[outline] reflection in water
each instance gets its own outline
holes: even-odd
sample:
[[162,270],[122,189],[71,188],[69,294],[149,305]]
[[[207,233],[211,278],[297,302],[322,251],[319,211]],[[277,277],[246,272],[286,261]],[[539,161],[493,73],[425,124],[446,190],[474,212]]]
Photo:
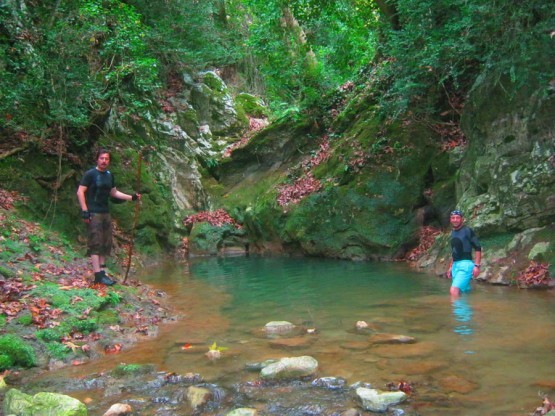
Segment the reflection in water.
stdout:
[[457,298],[452,299],[452,304],[453,314],[456,321],[462,323],[454,327],[454,332],[461,335],[471,335],[474,331],[472,324],[473,310],[471,306],[468,302],[468,299],[466,295],[463,295]]

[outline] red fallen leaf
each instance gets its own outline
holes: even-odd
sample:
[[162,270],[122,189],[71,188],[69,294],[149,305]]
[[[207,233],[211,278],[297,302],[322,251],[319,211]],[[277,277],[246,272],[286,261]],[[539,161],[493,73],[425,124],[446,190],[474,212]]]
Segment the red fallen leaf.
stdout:
[[188,343],[185,343],[181,348],[182,350],[186,350],[192,348],[192,344]]
[[120,344],[116,344],[112,345],[109,345],[104,348],[105,353],[108,354],[115,354],[119,353],[122,349],[122,345]]
[[82,365],[86,362],[85,361],[79,360],[73,360],[71,363],[72,366],[77,366]]
[[184,219],[183,222],[185,226],[190,226],[198,222],[207,222],[214,226],[221,227],[227,224],[232,225],[236,228],[240,229],[241,227],[224,209],[220,209],[212,212],[208,211],[201,212],[189,216]]
[[279,193],[277,201],[280,206],[286,206],[290,204],[295,204],[301,201],[302,199],[311,194],[318,191],[322,186],[319,180],[315,179],[309,171],[304,177],[298,179],[294,184],[288,185],[284,185],[278,188]]

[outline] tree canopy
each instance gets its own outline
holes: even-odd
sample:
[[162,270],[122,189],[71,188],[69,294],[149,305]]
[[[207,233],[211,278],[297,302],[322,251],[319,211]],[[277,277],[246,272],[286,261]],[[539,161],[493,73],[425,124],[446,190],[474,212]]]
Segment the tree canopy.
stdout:
[[378,93],[384,111],[391,115],[412,111],[434,112],[441,103],[424,98],[432,91],[445,96],[446,103],[464,95],[484,68],[496,69],[501,81],[524,86],[530,78],[550,80],[553,62],[539,62],[532,51],[543,50],[553,55],[554,8],[543,0],[516,2],[473,0],[223,0],[154,2],[142,0],[59,0],[55,2],[8,0],[0,6],[0,127],[42,136],[61,131],[77,145],[83,144],[79,138],[110,107],[131,114],[140,114],[155,103],[157,92],[167,84],[169,75],[185,69],[232,68],[242,79],[241,87],[263,96],[277,113],[292,106],[307,107],[317,105],[324,95],[347,81],[358,79],[364,83],[368,73],[365,68],[376,68],[383,82]]

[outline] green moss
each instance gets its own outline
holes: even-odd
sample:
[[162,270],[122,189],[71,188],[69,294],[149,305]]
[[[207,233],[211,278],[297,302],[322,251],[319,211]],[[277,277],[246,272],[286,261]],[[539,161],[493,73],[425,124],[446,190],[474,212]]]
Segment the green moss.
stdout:
[[235,101],[239,108],[243,110],[247,114],[251,116],[260,118],[268,116],[269,112],[267,108],[264,105],[261,99],[253,95],[246,93],[240,93],[235,97]]
[[507,247],[514,237],[516,233],[501,233],[503,234],[498,234],[485,236],[480,238],[480,242],[482,246],[488,249],[499,249]]
[[[31,346],[26,343],[23,339],[17,336],[8,334],[0,337],[0,356],[5,356],[13,363],[9,366],[19,366],[27,368],[32,367],[36,365],[36,357],[35,352]],[[5,358],[3,362],[7,362]],[[7,368],[0,368],[2,370]]]
[[70,348],[63,344],[58,342],[49,342],[45,346],[50,356],[54,358],[59,360],[63,360],[65,358],[70,354],[71,350]]
[[[4,276],[6,278],[12,278],[16,276],[15,270],[3,265],[0,265],[0,275]],[[0,251],[0,258],[2,257],[2,253]]]
[[123,363],[119,365],[112,371],[112,375],[117,378],[119,378],[136,375],[147,374],[154,370],[154,366],[146,364],[125,364]]
[[118,324],[122,321],[121,320],[119,314],[119,313],[113,310],[106,310],[99,312],[97,315],[97,320],[99,325],[102,326],[106,326]]
[[17,318],[17,322],[22,325],[27,326],[31,325],[33,321],[33,318],[31,314],[29,313],[25,313]]

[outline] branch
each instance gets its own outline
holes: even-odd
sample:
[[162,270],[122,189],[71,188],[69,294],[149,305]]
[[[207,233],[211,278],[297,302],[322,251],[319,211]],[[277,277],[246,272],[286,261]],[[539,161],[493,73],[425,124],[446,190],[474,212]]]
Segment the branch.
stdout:
[[0,154],[0,160],[6,159],[7,158],[26,149],[27,148],[27,144],[23,146],[11,149],[4,153]]

